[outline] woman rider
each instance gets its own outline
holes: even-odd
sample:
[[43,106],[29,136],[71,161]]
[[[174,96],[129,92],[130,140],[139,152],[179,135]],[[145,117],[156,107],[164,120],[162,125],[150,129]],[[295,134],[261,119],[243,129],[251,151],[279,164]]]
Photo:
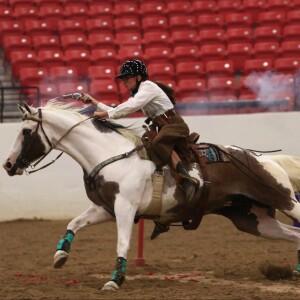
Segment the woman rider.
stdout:
[[160,167],[168,164],[174,168],[182,178],[183,182],[182,185],[185,191],[188,202],[193,198],[198,182],[196,179],[190,176],[179,156],[178,153],[182,154],[182,158],[187,151],[187,139],[189,135],[189,129],[187,125],[180,115],[175,111],[173,103],[162,88],[164,86],[148,80],[148,72],[146,66],[142,61],[134,59],[124,62],[120,69],[120,73],[115,77],[121,79],[125,87],[130,93],[130,98],[126,101],[114,108],[106,105],[98,101],[87,94],[83,94],[80,100],[84,103],[91,102],[97,106],[97,110],[94,114],[101,119],[117,119],[140,110],[151,120],[153,125],[157,127],[158,131],[157,136],[153,139],[152,148],[161,161]]

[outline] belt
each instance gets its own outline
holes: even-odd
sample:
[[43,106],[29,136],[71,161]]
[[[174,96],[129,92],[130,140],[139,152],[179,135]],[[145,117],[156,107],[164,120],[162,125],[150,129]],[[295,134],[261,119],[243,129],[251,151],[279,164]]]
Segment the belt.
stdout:
[[174,109],[170,109],[168,110],[163,114],[158,117],[169,118],[178,114]]

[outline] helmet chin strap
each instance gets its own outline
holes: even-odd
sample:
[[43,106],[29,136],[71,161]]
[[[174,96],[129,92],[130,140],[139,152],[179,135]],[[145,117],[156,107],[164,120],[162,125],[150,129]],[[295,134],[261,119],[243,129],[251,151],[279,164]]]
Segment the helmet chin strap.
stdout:
[[136,80],[136,88],[132,91],[130,93],[131,97],[134,97],[135,95],[138,91],[140,85],[142,81],[143,80],[138,81],[137,77]]

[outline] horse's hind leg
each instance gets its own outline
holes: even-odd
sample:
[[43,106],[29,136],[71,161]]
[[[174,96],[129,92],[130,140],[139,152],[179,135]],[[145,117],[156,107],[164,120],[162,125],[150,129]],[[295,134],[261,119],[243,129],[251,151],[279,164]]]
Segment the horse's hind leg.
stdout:
[[236,227],[238,229],[256,236],[259,236],[265,238],[277,240],[283,240],[293,242],[297,245],[298,257],[298,262],[297,271],[300,271],[300,230],[291,226],[284,224],[274,218],[274,210],[269,209],[264,207],[261,207],[251,204],[243,206],[237,206],[225,207],[221,209],[218,213],[230,219]]
[[105,222],[113,219],[113,217],[109,214],[101,207],[93,204],[85,211],[82,214],[75,218],[68,224],[66,232],[64,236],[58,243],[54,257],[54,268],[60,268],[64,265],[68,258],[68,254],[70,250],[71,244],[74,238],[76,232],[82,228],[87,226]]

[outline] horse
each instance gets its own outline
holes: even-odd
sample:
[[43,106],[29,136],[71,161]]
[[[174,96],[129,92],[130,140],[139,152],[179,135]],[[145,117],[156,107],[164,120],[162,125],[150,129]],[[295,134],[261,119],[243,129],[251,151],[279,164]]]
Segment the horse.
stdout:
[[[86,194],[93,203],[88,209],[69,223],[64,237],[59,241],[54,258],[55,267],[60,267],[66,262],[71,244],[77,231],[85,226],[115,220],[117,228],[117,255],[116,264],[111,277],[101,289],[107,290],[116,290],[123,284],[126,274],[126,265],[133,225],[139,218],[149,219],[164,224],[180,223],[187,224],[194,216],[194,208],[187,207],[184,192],[178,185],[171,169],[167,166],[163,167],[164,176],[161,203],[153,207],[153,195],[154,190],[153,177],[156,168],[154,163],[139,154],[140,150],[132,136],[136,137],[134,131],[117,123],[85,116],[80,108],[54,101],[50,101],[45,105],[37,108],[29,106],[25,103],[19,106],[23,121],[11,151],[3,165],[9,176],[22,175],[29,166],[35,166],[54,149],[59,150],[69,155],[82,167]],[[276,219],[276,208],[295,221],[300,222],[300,205],[295,196],[295,189],[300,187],[300,181],[287,164],[277,162],[269,156],[259,155],[253,151],[233,146],[215,147],[208,149],[218,149],[225,156],[224,160],[208,161],[201,167],[194,163],[189,166],[189,174],[199,180],[199,187],[196,192],[193,201],[204,204],[203,215],[216,214],[226,217],[241,231],[265,238],[295,242],[298,255],[298,263],[295,271],[300,271],[300,229],[285,224]],[[300,169],[300,159],[296,159],[292,162]]]

